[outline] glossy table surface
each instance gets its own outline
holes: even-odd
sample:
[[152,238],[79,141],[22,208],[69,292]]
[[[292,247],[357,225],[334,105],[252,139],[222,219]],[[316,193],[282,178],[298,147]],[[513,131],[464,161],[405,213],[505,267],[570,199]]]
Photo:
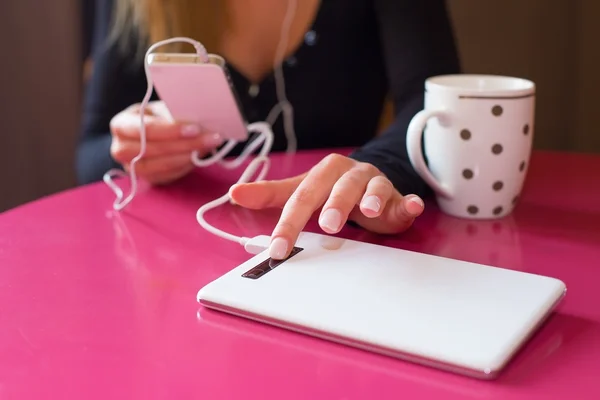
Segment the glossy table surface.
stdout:
[[[102,183],[61,193],[0,214],[0,399],[35,399],[395,399],[399,398],[472,399],[600,399],[600,156],[547,153],[534,153],[522,199],[512,216],[496,221],[465,221],[442,215],[432,201],[410,231],[396,237],[379,237],[349,226],[339,235],[370,242],[557,277],[568,285],[568,294],[558,311],[524,348],[496,381],[479,381],[369,353],[202,309],[194,298],[199,288],[250,257],[241,247],[206,233],[195,221],[195,211],[201,204],[224,193],[241,171],[201,170],[169,188],[144,188],[128,209],[118,215],[111,210],[112,192]],[[243,235],[269,234],[279,216],[276,210],[255,212],[227,205],[208,214],[206,219],[230,231]],[[273,157],[272,179],[308,169],[326,153],[302,153],[293,158]],[[306,230],[317,231],[319,226],[312,220]]]

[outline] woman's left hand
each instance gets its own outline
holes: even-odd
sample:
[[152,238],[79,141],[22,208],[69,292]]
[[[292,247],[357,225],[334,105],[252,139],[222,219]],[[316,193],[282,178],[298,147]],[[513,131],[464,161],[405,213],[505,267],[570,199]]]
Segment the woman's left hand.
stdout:
[[397,191],[389,180],[375,167],[368,163],[359,162],[337,154],[331,154],[306,173],[285,180],[265,181],[234,185],[230,191],[231,199],[239,205],[250,209],[283,208],[280,219],[272,234],[269,255],[275,259],[283,259],[288,256],[301,232],[315,211],[320,210],[319,225],[327,234],[337,234],[348,220],[352,220],[364,228],[376,233],[391,234],[398,233],[408,229],[424,209],[423,201],[416,195],[404,196]]

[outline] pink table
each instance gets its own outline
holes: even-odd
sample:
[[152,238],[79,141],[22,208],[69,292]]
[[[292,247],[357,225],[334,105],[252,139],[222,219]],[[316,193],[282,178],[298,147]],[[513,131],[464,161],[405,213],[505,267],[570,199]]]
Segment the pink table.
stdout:
[[[126,212],[117,216],[111,211],[112,193],[102,184],[72,190],[0,214],[0,397],[4,399],[251,399],[388,399],[406,398],[465,399],[600,399],[600,157],[536,152],[533,158],[526,190],[513,216],[497,222],[471,222],[443,216],[430,201],[425,214],[408,233],[396,238],[381,238],[348,226],[341,236],[558,277],[570,287],[563,305],[496,382],[484,382],[445,373],[201,309],[194,298],[199,288],[249,257],[242,248],[206,233],[195,222],[196,207],[226,191],[240,172],[202,171],[171,188],[145,189]],[[208,220],[239,234],[269,233],[278,217],[276,212],[254,212],[229,206],[209,213]],[[275,157],[271,178],[305,170],[325,153],[304,153],[293,161]],[[313,221],[307,229],[315,232],[317,226]]]

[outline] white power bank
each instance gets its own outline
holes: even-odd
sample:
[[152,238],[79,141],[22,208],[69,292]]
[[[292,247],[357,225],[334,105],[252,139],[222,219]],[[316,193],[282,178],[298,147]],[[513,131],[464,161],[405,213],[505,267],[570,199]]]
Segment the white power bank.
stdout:
[[551,312],[566,292],[565,284],[557,279],[355,241],[303,232],[296,244],[297,248],[287,260],[280,262],[270,260],[266,251],[257,255],[202,288],[198,293],[198,301],[206,307],[366,350],[482,379],[494,379],[508,362]]

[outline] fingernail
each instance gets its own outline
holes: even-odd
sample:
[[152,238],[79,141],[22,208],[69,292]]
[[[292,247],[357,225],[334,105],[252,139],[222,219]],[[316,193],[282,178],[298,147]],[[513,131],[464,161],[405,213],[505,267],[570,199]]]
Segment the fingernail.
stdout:
[[340,227],[342,218],[340,212],[335,209],[327,209],[321,216],[319,223],[321,226],[323,228],[330,231],[338,231]]
[[418,205],[422,208],[424,207],[424,203],[422,199],[420,197],[416,196],[409,198],[409,201],[414,203]]
[[421,213],[424,208],[424,203],[422,199],[417,196],[415,196],[407,199],[406,208],[409,213],[416,215],[420,213]]
[[181,129],[181,135],[185,137],[193,137],[198,136],[201,132],[201,130],[199,126],[195,125],[184,125]]
[[287,240],[282,238],[278,237],[273,239],[270,245],[269,251],[269,255],[271,258],[280,260],[284,258],[287,254],[288,246]]
[[228,191],[229,198],[230,197],[232,197],[232,192],[239,184],[235,183],[237,184],[235,184],[231,186],[230,187]]
[[233,199],[232,194],[232,192],[237,184],[235,184],[231,186],[228,192],[228,193],[230,204],[234,205],[238,205],[237,204]]
[[207,134],[204,138],[204,143],[209,147],[216,147],[220,146],[223,142],[223,139],[221,135],[217,133],[213,133],[215,134]]
[[361,205],[364,209],[374,212],[379,212],[379,211],[381,207],[381,203],[378,197],[376,196],[367,196],[363,201]]

